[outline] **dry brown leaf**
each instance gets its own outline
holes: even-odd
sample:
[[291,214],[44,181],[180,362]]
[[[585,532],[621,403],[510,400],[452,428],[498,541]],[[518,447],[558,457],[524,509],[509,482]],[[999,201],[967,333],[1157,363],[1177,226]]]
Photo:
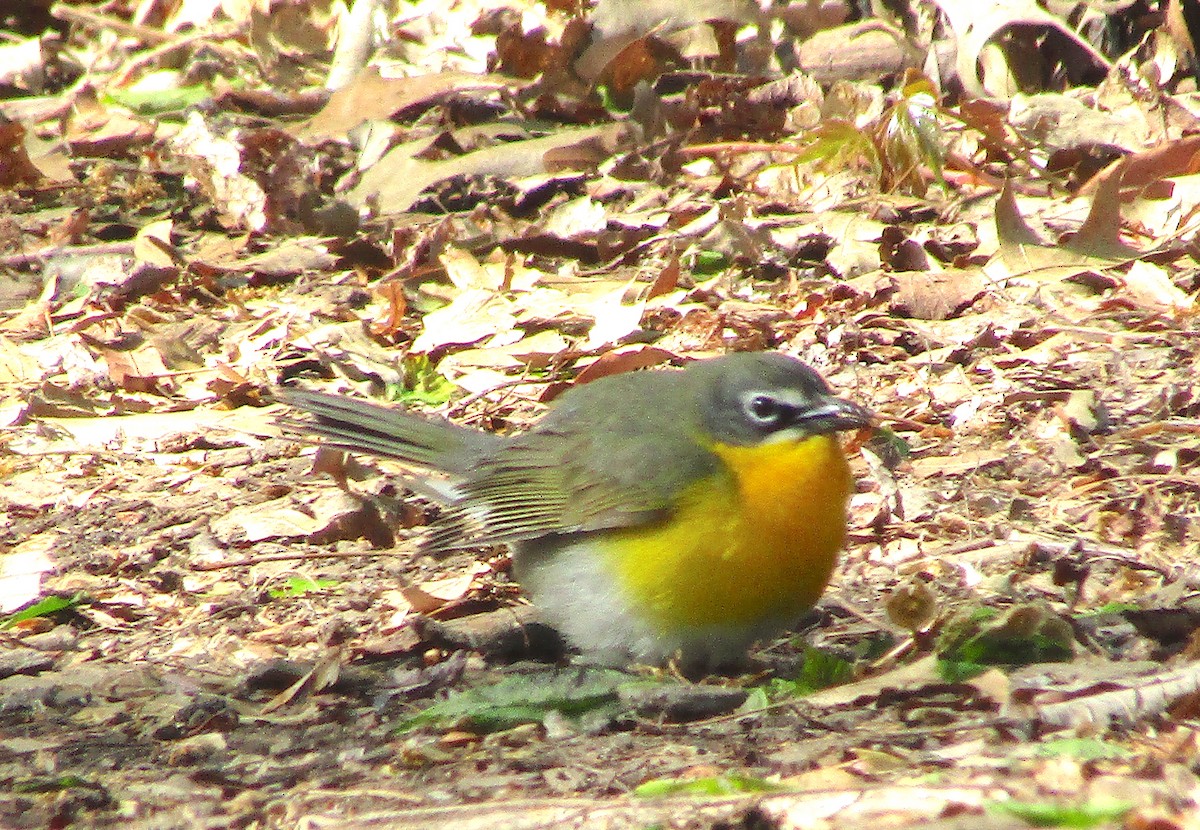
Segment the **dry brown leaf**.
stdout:
[[282,498],[258,504],[246,505],[233,508],[212,522],[211,529],[218,539],[227,544],[235,544],[243,542],[255,542],[276,538],[307,538],[321,528],[321,522],[316,517],[296,509],[290,499]]
[[178,264],[180,258],[171,242],[171,235],[174,225],[173,221],[168,219],[150,223],[140,228],[135,238],[133,252],[136,260],[160,267],[172,267]]
[[0,123],[0,189],[14,189],[19,186],[36,184],[41,177],[41,173],[30,159],[23,144],[26,131],[20,124],[11,122]]
[[1196,296],[1181,289],[1172,281],[1167,270],[1163,267],[1152,263],[1139,260],[1131,264],[1130,268],[1120,277],[1123,287],[1133,301],[1144,308],[1159,309],[1171,314],[1188,314],[1194,311],[1196,306]]
[[875,697],[886,689],[899,689],[911,692],[924,685],[938,684],[943,682],[936,672],[937,657],[929,655],[914,662],[872,677],[813,693],[805,697],[805,702],[816,707],[831,707],[848,705],[860,699]]
[[585,366],[575,377],[575,384],[585,384],[606,376],[658,366],[678,359],[678,355],[664,349],[652,346],[639,345],[614,349],[603,354]]
[[1056,150],[1091,150],[1101,147],[1119,148],[1130,152],[1143,150],[1152,136],[1145,124],[1131,123],[1129,118],[1118,114],[1099,111],[1077,98],[1059,93],[1043,93],[1029,96],[1019,95],[1013,97],[1008,116],[1009,124],[1030,144]]
[[155,135],[154,125],[144,120],[133,117],[121,109],[107,107],[100,102],[93,89],[88,88],[78,95],[64,136],[74,156],[105,157],[120,155],[148,143]]
[[268,714],[301,697],[320,692],[334,685],[340,676],[342,664],[347,656],[347,649],[343,647],[332,647],[327,649],[309,671],[289,687],[264,704],[260,711],[264,714]]
[[413,77],[381,77],[378,67],[368,67],[356,75],[350,83],[334,92],[320,112],[294,129],[293,134],[299,139],[313,141],[345,137],[352,129],[365,121],[384,120],[407,107],[430,103],[451,93],[473,90],[499,90],[511,86],[512,80],[501,77],[451,71]]
[[1017,276],[1043,283],[1055,283],[1137,258],[1141,252],[1120,240],[1120,168],[1115,168],[1096,191],[1088,217],[1077,233],[1063,241],[1046,240],[1029,226],[1021,215],[1011,188],[1006,184],[996,205],[995,220],[1000,243],[998,255],[989,263],[988,272],[994,274],[996,265],[1002,263],[1008,276]]
[[[1200,693],[1200,663],[1192,663],[1179,668],[1162,671],[1158,673],[1129,680],[1127,688],[1111,689],[1111,684],[1101,683],[1090,693],[1077,693],[1068,700],[1040,705],[1032,705],[1013,703],[1004,715],[1029,717],[1047,725],[1056,727],[1083,726],[1107,726],[1111,724],[1132,724],[1144,718],[1162,713],[1177,700]],[[1041,694],[1053,693],[1053,688],[1037,690]],[[1020,698],[1028,700],[1028,690]]]
[[593,9],[592,20],[597,30],[607,37],[622,32],[633,32],[640,36],[661,29],[679,29],[716,20],[724,20],[744,24],[757,22],[760,16],[758,6],[751,0],[693,0],[685,5],[671,0],[599,0]]
[[231,139],[214,134],[200,113],[193,111],[189,116],[187,124],[175,137],[172,143],[176,153],[190,162],[193,174],[231,229],[262,231],[267,225],[266,194],[258,182],[242,173],[242,157],[240,145]]
[[129,391],[160,393],[160,382],[165,380],[168,385],[170,373],[157,349],[147,343],[134,350],[120,351],[98,347],[97,352],[105,361],[111,379],[118,387]]
[[942,475],[951,476],[971,472],[1008,459],[1008,453],[990,450],[977,450],[973,451],[961,451],[950,457],[926,457],[912,460],[913,475],[921,479]]
[[[1026,69],[1029,61],[1018,53],[1010,57],[999,43],[1005,33],[1026,35],[1030,38],[1045,37],[1046,33],[1053,33],[1064,48],[1057,55],[1063,62],[1076,61],[1093,69],[1093,75],[1101,78],[1110,68],[1110,62],[1063,21],[1048,12],[1033,0],[1000,0],[996,2],[980,3],[969,0],[935,0],[936,4],[945,14],[956,37],[958,78],[971,96],[983,98],[994,96],[1006,97],[1016,91],[1008,74]],[[1007,48],[1015,50],[1022,40],[1015,36]],[[982,79],[979,72],[981,59],[985,61]],[[1024,81],[1040,84],[1041,79],[1030,79]],[[1043,44],[1043,55],[1048,46]]]
[[917,785],[884,785],[864,790],[861,786],[809,794],[768,796],[756,805],[755,810],[775,827],[788,830],[816,827],[859,827],[891,821],[902,822],[911,826],[931,826],[949,815],[970,815],[981,812],[984,805],[1008,797],[1001,788],[988,784],[973,786],[949,787],[928,787]]
[[943,320],[963,314],[986,290],[987,282],[979,270],[948,269],[940,272],[900,272],[889,275],[895,289],[890,308],[899,316],[927,320]]
[[400,589],[404,599],[416,613],[427,614],[442,608],[465,597],[475,580],[475,574],[468,574],[460,576],[425,582],[418,586],[411,586]]
[[495,345],[514,342],[521,336],[513,331],[516,321],[514,303],[492,289],[470,288],[459,292],[450,305],[424,315],[422,331],[411,347],[414,352],[428,353],[447,345],[469,345],[488,339]]
[[299,274],[308,271],[320,272],[329,270],[338,259],[330,252],[328,243],[323,238],[298,236],[287,238],[261,253],[242,258],[234,263],[227,263],[226,266],[235,265],[237,270],[277,277]]
[[[491,175],[507,179],[514,179],[556,172],[558,165],[547,162],[552,153],[581,145],[588,148],[595,140],[607,144],[615,142],[625,129],[622,125],[607,125],[565,130],[540,138],[505,143],[440,161],[424,161],[414,157],[412,145],[394,149],[367,171],[350,195],[351,202],[360,206],[373,201],[384,214],[400,213],[410,209],[423,190],[433,184],[458,175]],[[587,154],[588,163],[593,163],[596,155]]]
[[[1200,136],[1193,135],[1162,143],[1158,146],[1135,152],[1114,163],[1124,166],[1120,185],[1125,189],[1142,189],[1165,179],[1200,173]],[[1091,178],[1080,189],[1077,195],[1090,196],[1106,182],[1105,178],[1099,176]]]
[[902,33],[885,26],[877,20],[849,24],[821,31],[802,43],[798,50],[798,62],[801,69],[821,84],[830,84],[839,81],[880,81],[885,78],[902,76],[905,70],[919,67],[918,52],[905,43]]

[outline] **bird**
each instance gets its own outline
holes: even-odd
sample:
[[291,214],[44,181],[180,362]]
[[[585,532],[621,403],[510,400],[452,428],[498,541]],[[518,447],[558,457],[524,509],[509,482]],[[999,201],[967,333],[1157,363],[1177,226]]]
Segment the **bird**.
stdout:
[[874,416],[866,407],[834,395],[820,373],[798,359],[778,352],[737,352],[689,363],[684,368],[637,371],[608,376],[568,389],[528,430],[506,437],[357,398],[291,387],[277,391],[282,402],[309,415],[289,427],[309,431],[334,448],[398,460],[420,488],[444,508],[421,543],[424,552],[438,553],[485,543],[510,546],[514,576],[542,617],[588,660],[603,665],[674,665],[696,674],[742,664],[754,643],[789,629],[817,602],[830,580],[847,533],[847,506],[854,482],[837,432],[874,428]]

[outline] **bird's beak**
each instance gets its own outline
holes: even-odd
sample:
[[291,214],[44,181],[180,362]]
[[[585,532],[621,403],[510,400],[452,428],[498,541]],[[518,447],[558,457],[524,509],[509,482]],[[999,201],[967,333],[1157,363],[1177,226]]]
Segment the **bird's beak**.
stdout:
[[801,418],[801,422],[807,430],[813,433],[828,433],[873,427],[875,423],[875,416],[870,410],[856,403],[840,398],[830,396],[820,404],[804,412]]

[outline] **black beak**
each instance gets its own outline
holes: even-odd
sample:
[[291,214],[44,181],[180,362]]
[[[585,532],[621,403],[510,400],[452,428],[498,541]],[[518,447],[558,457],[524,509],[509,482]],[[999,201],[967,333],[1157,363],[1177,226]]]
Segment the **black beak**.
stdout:
[[873,427],[876,418],[870,410],[852,401],[830,396],[811,408],[804,410],[797,419],[812,432],[818,434],[852,430]]

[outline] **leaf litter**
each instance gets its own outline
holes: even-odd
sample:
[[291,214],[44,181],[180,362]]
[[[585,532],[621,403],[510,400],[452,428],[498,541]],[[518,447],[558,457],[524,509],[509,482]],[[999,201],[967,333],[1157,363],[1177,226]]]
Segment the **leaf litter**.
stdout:
[[[865,821],[1197,827],[1198,462],[1196,105],[1192,38],[1172,3],[1117,4],[1110,9],[915,1],[865,19],[851,3],[460,3],[146,3],[33,3],[9,16],[0,58],[0,269],[0,605],[6,612],[0,671],[0,822],[8,826],[563,826],[850,826]],[[649,671],[613,678],[555,664],[562,644],[529,617],[503,548],[421,558],[411,542],[435,514],[385,462],[319,457],[281,434],[269,390],[293,378],[503,432],[521,429],[570,383],[736,349],[793,352],[882,417],[883,437],[855,447],[850,540],[834,585],[800,633],[757,650],[756,672],[695,682]]]

